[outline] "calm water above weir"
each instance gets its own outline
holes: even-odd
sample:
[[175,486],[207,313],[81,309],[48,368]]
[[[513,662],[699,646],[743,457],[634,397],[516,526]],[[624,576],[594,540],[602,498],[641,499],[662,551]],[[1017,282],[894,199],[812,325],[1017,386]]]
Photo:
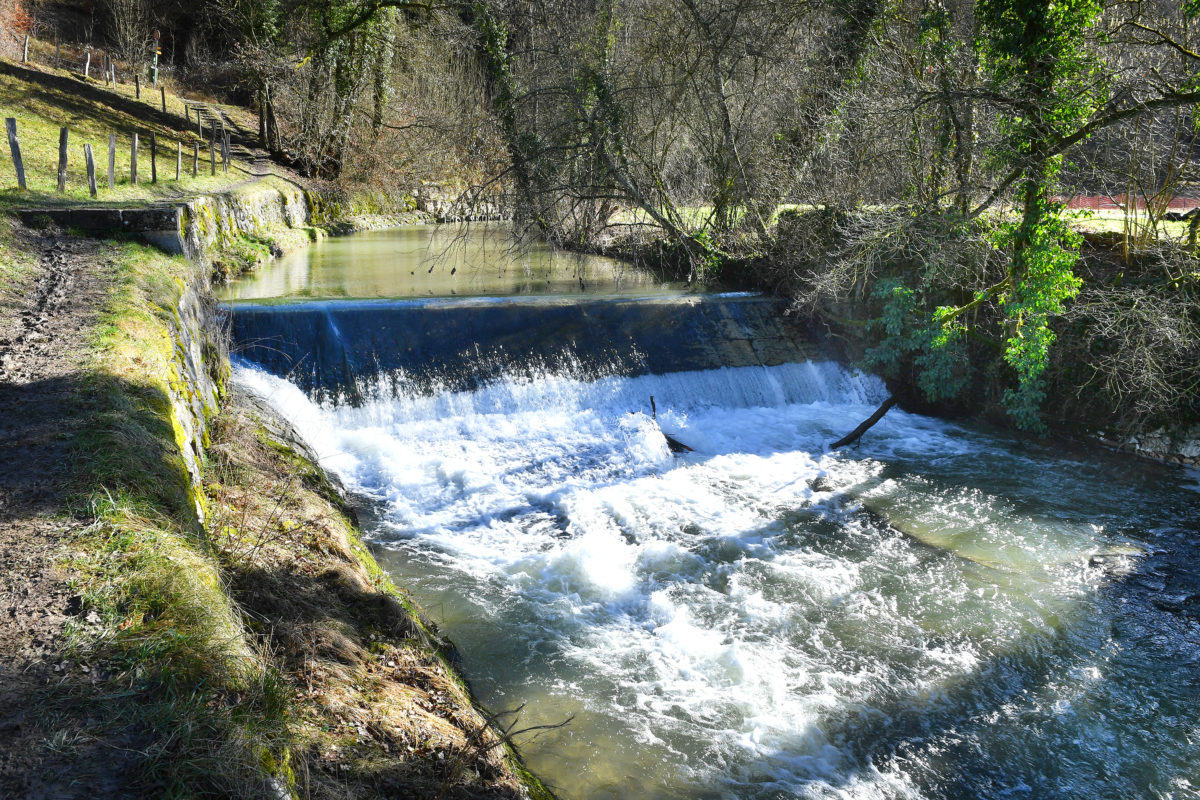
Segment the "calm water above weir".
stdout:
[[308,248],[283,257],[251,275],[230,284],[219,292],[223,300],[298,300],[306,298],[376,298],[585,293],[600,294],[642,294],[674,291],[659,284],[653,277],[612,259],[575,254],[536,244],[516,247],[503,224],[478,223],[469,225],[417,225],[325,239]]
[[[235,378],[265,396],[303,431],[328,467],[375,504],[372,537],[380,560],[457,643],[478,696],[494,710],[524,706],[519,727],[573,720],[522,745],[530,765],[568,800],[591,798],[1199,798],[1200,786],[1200,579],[1195,568],[1200,500],[1194,477],[1182,470],[1010,441],[956,425],[893,410],[855,449],[828,455],[826,445],[861,421],[882,397],[881,385],[831,364],[801,363],[632,376],[569,361],[500,373],[476,388],[444,388],[394,375],[362,381],[354,404],[314,400],[285,379],[244,363]],[[654,394],[662,427],[696,450],[672,457],[646,406]]]

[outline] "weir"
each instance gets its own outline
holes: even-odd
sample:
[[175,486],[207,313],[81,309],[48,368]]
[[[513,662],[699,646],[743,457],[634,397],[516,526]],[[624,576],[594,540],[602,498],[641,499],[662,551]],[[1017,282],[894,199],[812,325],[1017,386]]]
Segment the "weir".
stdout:
[[817,352],[811,331],[786,317],[784,302],[756,295],[728,294],[639,297],[503,298],[319,301],[283,305],[237,304],[230,307],[235,350],[241,357],[297,384],[308,393],[327,394],[349,392],[384,375],[403,374],[411,385],[436,384],[439,389],[470,389],[497,376],[573,364],[589,376],[660,374],[732,367],[774,366],[811,360]]
[[[1197,495],[1163,468],[1083,457],[1031,441],[1018,446],[982,430],[894,410],[852,448],[827,449],[887,396],[882,382],[823,358],[811,332],[787,319],[779,302],[752,295],[657,295],[652,281],[634,284],[638,296],[532,297],[548,288],[598,283],[575,264],[537,270],[471,255],[458,261],[400,258],[397,236],[383,240],[375,262],[337,247],[343,270],[305,261],[271,277],[280,292],[359,297],[437,293],[442,299],[315,301],[228,306],[241,363],[233,378],[292,422],[324,466],[365,503],[366,529],[379,564],[427,609],[457,646],[478,697],[489,709],[521,708],[520,727],[547,726],[538,739],[519,742],[530,767],[564,798],[883,798],[1192,796],[1200,746],[1193,733],[1197,703],[1195,622],[1200,588],[1192,563]],[[664,430],[693,450],[670,453]]]

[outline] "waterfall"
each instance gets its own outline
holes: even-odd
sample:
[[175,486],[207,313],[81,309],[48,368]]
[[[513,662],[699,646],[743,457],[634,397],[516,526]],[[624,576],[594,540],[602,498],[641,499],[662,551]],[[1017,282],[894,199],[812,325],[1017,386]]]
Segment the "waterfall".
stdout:
[[238,304],[230,310],[236,350],[241,357],[277,375],[285,375],[307,391],[328,394],[363,390],[382,376],[401,376],[411,388],[424,382],[435,388],[472,388],[499,375],[560,370],[569,363],[582,376],[657,374],[731,367],[766,366],[807,361],[817,353],[809,330],[785,317],[780,301],[752,295],[716,295],[625,298],[487,298],[420,300],[322,301],[284,305]]
[[[893,410],[853,448],[826,449],[870,413],[886,394],[881,381],[837,366],[777,302],[763,297],[662,295],[303,302],[287,306],[238,303],[230,309],[238,359],[233,379],[279,408],[358,498],[376,558],[458,645],[478,696],[492,710],[523,708],[519,726],[572,723],[519,743],[532,768],[568,800],[599,798],[878,799],[1196,797],[1200,750],[1197,609],[1195,474],[1103,458]],[[465,256],[432,285],[384,239],[365,283],[343,275],[362,259],[339,256],[327,286],[349,296],[498,289],[530,290],[491,279],[520,265]],[[577,272],[547,267],[541,286],[573,287]],[[663,432],[694,448],[680,457],[670,453]]]

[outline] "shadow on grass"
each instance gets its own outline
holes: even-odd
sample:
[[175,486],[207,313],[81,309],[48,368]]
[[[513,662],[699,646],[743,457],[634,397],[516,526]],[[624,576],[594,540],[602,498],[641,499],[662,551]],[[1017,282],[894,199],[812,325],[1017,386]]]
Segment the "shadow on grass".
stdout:
[[[190,126],[176,115],[162,111],[158,105],[126,97],[75,75],[66,76],[29,69],[10,62],[0,61],[0,72],[63,94],[51,101],[66,113],[87,113],[90,118],[98,120],[118,130],[128,127],[129,117],[143,121],[148,127],[159,126],[187,139],[190,135]],[[232,130],[231,143],[245,146],[254,144],[243,140]],[[11,102],[13,97],[0,97],[0,102]],[[80,103],[87,103],[87,108],[81,107]]]
[[[149,385],[101,375],[75,373],[48,380],[0,385],[0,482],[5,536],[24,538],[62,572],[34,589],[44,592],[44,602],[65,604],[40,611],[56,623],[34,631],[47,641],[44,652],[30,659],[20,676],[2,671],[5,723],[0,733],[0,795],[18,797],[270,796],[262,760],[279,740],[259,733],[279,723],[278,693],[238,662],[248,651],[223,638],[228,630],[206,619],[220,611],[211,600],[222,598],[217,582],[203,580],[207,558],[202,537],[188,510],[186,478],[166,413],[170,399]],[[21,642],[22,632],[5,630],[4,645]],[[240,699],[235,705],[223,701],[236,690]],[[35,594],[26,605],[43,601]]]
[[499,742],[485,739],[475,720],[453,701],[452,677],[435,661],[434,651],[450,659],[453,649],[443,642],[432,642],[397,599],[361,584],[351,568],[329,567],[311,577],[289,569],[237,566],[229,569],[232,593],[271,648],[285,679],[321,698],[315,705],[323,732],[312,737],[302,757],[306,770],[306,788],[315,796],[346,790],[350,796],[392,797],[515,798],[524,796],[519,788],[502,783]]
[[[216,171],[223,183],[196,186],[190,173],[192,144],[199,141],[192,126],[173,113],[162,111],[157,104],[136,100],[73,75],[67,76],[33,70],[0,60],[0,75],[14,78],[25,83],[0,86],[0,105],[41,118],[42,129],[23,141],[31,191],[23,192],[11,187],[0,192],[0,205],[57,208],[82,204],[98,207],[142,207],[200,193],[229,191],[270,174],[231,163],[232,176]],[[120,140],[118,193],[146,191],[152,185],[148,133],[159,137],[160,178],[151,196],[88,198],[76,139],[104,138],[115,132]],[[55,193],[53,172],[57,157],[57,125],[72,128],[67,194]],[[142,133],[142,186],[132,190],[125,172],[130,132]],[[231,147],[243,152],[237,157],[254,158],[254,138],[230,123]],[[175,140],[183,144],[187,169],[181,169],[181,183],[174,182]],[[105,184],[103,144],[98,144],[96,154],[98,183]],[[198,178],[210,179],[206,152]],[[207,151],[207,140],[199,143]]]

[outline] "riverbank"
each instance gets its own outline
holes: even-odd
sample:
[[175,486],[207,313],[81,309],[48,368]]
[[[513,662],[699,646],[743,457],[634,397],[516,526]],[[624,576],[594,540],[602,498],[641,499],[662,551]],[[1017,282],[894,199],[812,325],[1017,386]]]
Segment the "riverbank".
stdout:
[[[374,797],[400,790],[429,797],[550,797],[523,768],[492,717],[476,707],[453,665],[453,650],[375,566],[340,499],[279,423],[242,404],[228,383],[229,365],[210,287],[213,265],[240,254],[257,259],[311,241],[326,227],[350,225],[355,207],[303,204],[303,214],[288,219],[287,183],[303,199],[306,188],[277,175],[170,202],[213,210],[187,218],[204,261],[190,261],[132,240],[91,238],[59,225],[51,212],[65,207],[35,194],[6,193],[0,218],[0,438],[0,609],[0,795],[7,797]],[[43,202],[30,227],[15,213]],[[46,182],[38,162],[31,162],[30,177]],[[16,113],[37,115],[47,109],[25,105]]]
[[[223,383],[227,372],[218,337],[193,312],[210,300],[185,288],[203,282],[193,266],[140,245],[79,239],[51,230],[36,232],[7,223],[4,251],[35,254],[25,268],[33,290],[24,309],[11,306],[24,291],[7,291],[3,396],[6,409],[3,526],[5,563],[23,568],[4,572],[1,650],[4,660],[3,764],[0,782],[6,796],[93,796],[98,785],[111,797],[175,791],[190,794],[375,796],[383,784],[401,783],[422,796],[519,797],[531,785],[453,671],[450,649],[379,572],[322,474],[277,433],[285,428],[237,404]],[[193,441],[205,442],[208,457],[195,451]]]
[[[1090,218],[1069,219],[1077,287],[1047,319],[1048,331],[1038,377],[1018,403],[1015,368],[1004,353],[1013,332],[1000,304],[988,300],[1003,287],[1010,251],[996,246],[998,234],[1011,219],[1001,211],[961,226],[952,212],[912,214],[900,208],[878,208],[845,215],[813,209],[780,214],[771,253],[728,266],[729,279],[768,287],[794,301],[793,311],[827,330],[842,363],[852,363],[883,377],[905,410],[952,419],[969,419],[996,426],[1018,437],[1036,436],[1085,442],[1171,463],[1195,463],[1200,451],[1200,396],[1196,391],[1199,338],[1195,247],[1165,232],[1156,246],[1137,244],[1119,234],[1089,230]],[[960,314],[965,317],[933,322],[938,314]]]
[[227,366],[219,337],[200,313],[212,304],[196,266],[138,244],[79,239],[55,230],[31,231],[9,222],[2,246],[9,252],[36,253],[25,274],[34,289],[24,308],[14,307],[27,285],[10,288],[4,360],[5,445],[3,527],[5,563],[23,566],[4,574],[0,652],[4,660],[3,762],[0,785],[6,796],[91,796],[99,784],[109,797],[179,792],[201,796],[376,796],[384,785],[402,784],[420,796],[548,797],[523,771],[452,667],[452,650],[373,564],[337,496],[279,423],[243,406],[226,389]]
[[284,715],[292,762],[279,765],[295,783],[290,788],[302,796],[377,797],[402,787],[409,795],[426,797],[550,797],[523,769],[489,713],[477,707],[455,665],[455,649],[377,565],[360,538],[353,510],[324,474],[299,435],[270,409],[234,384],[221,416],[215,421],[204,484],[211,519],[208,528],[232,597],[250,622],[250,630],[271,653],[272,664],[291,702]]

